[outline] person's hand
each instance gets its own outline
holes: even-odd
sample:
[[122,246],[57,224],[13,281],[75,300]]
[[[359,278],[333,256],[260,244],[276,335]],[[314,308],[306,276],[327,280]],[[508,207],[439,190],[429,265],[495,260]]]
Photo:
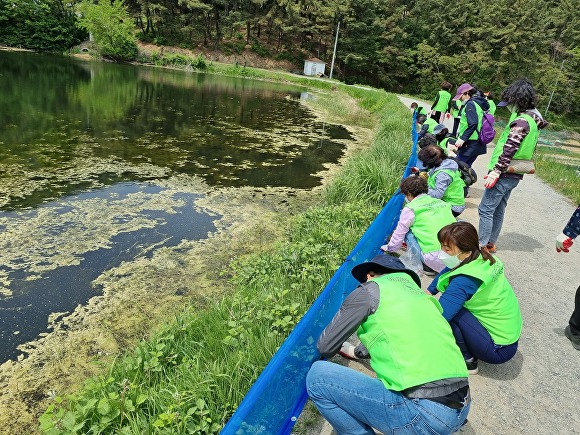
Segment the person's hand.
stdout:
[[484,178],[484,187],[489,189],[493,187],[496,183],[501,173],[498,171],[494,169],[494,170],[487,174]]
[[569,248],[573,245],[573,239],[563,233],[562,233],[557,236],[556,241],[556,250],[558,253],[562,251],[563,252],[567,253],[569,252]]
[[388,251],[387,247],[388,249],[388,245],[386,243],[385,245],[383,245],[379,248],[383,251],[386,252]]
[[348,359],[358,359],[354,352],[355,350],[355,346],[348,342],[344,342],[340,349],[338,353],[342,356]]
[[462,147],[464,143],[465,142],[461,139],[457,139],[457,140],[454,145],[454,146],[456,150]]

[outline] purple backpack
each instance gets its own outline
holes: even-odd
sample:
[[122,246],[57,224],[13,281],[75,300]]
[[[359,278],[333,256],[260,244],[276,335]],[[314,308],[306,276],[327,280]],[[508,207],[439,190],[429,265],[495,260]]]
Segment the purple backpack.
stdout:
[[482,125],[481,130],[477,131],[478,135],[478,140],[482,145],[486,145],[490,143],[494,138],[496,134],[494,127],[494,116],[487,112],[484,112],[482,119]]

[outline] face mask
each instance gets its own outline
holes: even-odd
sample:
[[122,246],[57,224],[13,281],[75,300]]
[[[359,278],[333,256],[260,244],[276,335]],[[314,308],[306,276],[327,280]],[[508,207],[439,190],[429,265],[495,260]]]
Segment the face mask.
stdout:
[[442,250],[438,255],[438,258],[442,261],[445,266],[451,269],[452,269],[458,266],[461,262],[461,260],[457,257],[459,256],[451,256]]
[[507,106],[508,110],[510,110],[511,113],[513,113],[517,112],[517,106],[514,104],[512,104]]

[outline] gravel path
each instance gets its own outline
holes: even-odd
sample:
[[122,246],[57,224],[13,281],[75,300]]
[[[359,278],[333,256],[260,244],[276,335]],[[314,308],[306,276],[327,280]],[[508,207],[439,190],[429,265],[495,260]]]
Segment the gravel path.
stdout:
[[[512,360],[502,365],[492,365],[480,362],[478,374],[470,378],[473,400],[468,422],[462,430],[462,434],[580,434],[580,352],[573,348],[563,332],[573,309],[574,293],[580,282],[580,242],[576,243],[569,254],[557,254],[554,247],[556,238],[577,206],[533,175],[526,175],[512,194],[507,207],[504,223],[497,245],[497,255],[505,264],[506,274],[518,297],[524,321],[524,325],[518,351]],[[473,166],[481,179],[471,188],[466,210],[459,218],[478,226],[477,207],[482,196],[483,186],[482,182],[491,153],[492,143],[487,154],[479,157]],[[319,434],[333,433],[326,422]],[[400,96],[402,102],[408,107],[413,100]],[[361,366],[356,363],[351,363],[352,368]]]

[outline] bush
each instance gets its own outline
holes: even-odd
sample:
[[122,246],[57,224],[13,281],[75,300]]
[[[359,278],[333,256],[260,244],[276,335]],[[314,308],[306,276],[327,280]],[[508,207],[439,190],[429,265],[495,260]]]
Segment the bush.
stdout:
[[92,33],[95,47],[102,56],[118,60],[133,60],[137,57],[138,51],[133,33],[133,23],[126,8],[121,0],[116,0],[112,3],[106,2],[95,4],[90,0],[86,0],[78,5],[78,9],[82,16],[78,19],[79,26]]

